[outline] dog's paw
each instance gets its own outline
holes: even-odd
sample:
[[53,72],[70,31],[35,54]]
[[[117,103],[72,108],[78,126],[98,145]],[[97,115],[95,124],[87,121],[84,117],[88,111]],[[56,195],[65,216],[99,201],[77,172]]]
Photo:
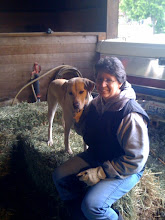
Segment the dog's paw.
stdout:
[[67,149],[69,150],[66,150],[68,154],[69,153],[70,155],[74,153],[73,152],[71,149]]
[[48,143],[48,146],[52,146],[53,145],[53,141],[48,141],[47,145]]

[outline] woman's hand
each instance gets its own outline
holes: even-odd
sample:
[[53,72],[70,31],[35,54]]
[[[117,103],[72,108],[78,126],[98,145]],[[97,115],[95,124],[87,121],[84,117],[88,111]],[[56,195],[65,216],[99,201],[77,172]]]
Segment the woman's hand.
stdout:
[[105,173],[102,167],[100,165],[99,167],[87,169],[88,170],[83,171],[76,175],[79,177],[79,180],[85,182],[88,186],[92,186],[99,182],[101,179],[105,179],[106,177]]

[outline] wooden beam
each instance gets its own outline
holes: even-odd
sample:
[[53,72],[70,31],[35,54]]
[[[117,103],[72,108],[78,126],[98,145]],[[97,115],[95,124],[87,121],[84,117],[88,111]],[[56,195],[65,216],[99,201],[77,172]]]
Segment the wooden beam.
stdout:
[[108,39],[117,38],[118,36],[118,22],[119,6],[119,0],[107,0],[107,32],[106,30],[107,35],[106,38]]
[[44,32],[26,32],[24,33],[0,33],[0,37],[29,37],[44,36],[96,36],[100,35],[104,36],[105,32],[53,32],[52,34],[48,34]]

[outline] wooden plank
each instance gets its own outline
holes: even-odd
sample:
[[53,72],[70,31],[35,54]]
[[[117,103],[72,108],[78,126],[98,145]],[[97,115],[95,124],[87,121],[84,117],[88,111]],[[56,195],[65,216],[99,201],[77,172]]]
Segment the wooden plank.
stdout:
[[96,44],[89,43],[83,44],[68,44],[64,43],[66,44],[56,44],[50,45],[45,44],[39,45],[40,44],[34,45],[23,45],[5,46],[0,46],[0,55],[10,55],[31,54],[44,54],[63,53],[68,53],[89,52],[95,52],[96,46]]
[[152,87],[165,89],[165,80],[161,80],[157,79],[149,78],[137,76],[131,76],[127,75],[127,77],[130,83],[132,84],[139,85],[147,87]]
[[[9,84],[13,84],[13,82],[16,82],[18,84],[23,82],[24,84],[29,81],[30,81],[31,74],[30,73],[32,72],[24,72],[16,71],[14,72],[10,72],[7,74],[0,73],[0,82],[3,86],[3,83],[8,82]],[[77,67],[78,69],[82,74],[82,76],[84,71],[86,77],[89,78],[90,78],[90,74],[91,72],[93,76],[94,69],[94,66],[95,62],[94,62],[87,66],[86,64],[85,66],[77,64],[75,66],[74,63],[67,64],[70,65]],[[44,74],[49,71],[50,71],[51,68],[49,68],[45,71],[43,71],[39,74],[40,76]],[[55,73],[51,72],[53,73],[50,73],[46,76],[43,79],[47,77],[50,78]]]
[[68,11],[69,9],[71,10],[76,9],[80,10],[84,8],[96,8],[96,7],[100,8],[104,6],[106,2],[106,0],[89,0],[91,1],[86,0],[82,1],[72,0],[67,0],[65,3],[65,5]]
[[32,63],[36,62],[36,61],[40,63],[45,61],[49,63],[50,62],[56,61],[60,61],[66,63],[70,62],[71,61],[89,60],[89,62],[90,62],[96,58],[96,54],[92,52],[87,52],[85,53],[69,53],[49,54],[36,54],[18,55],[10,55],[0,56],[0,64],[23,64]]
[[[0,82],[2,86],[1,88],[1,90],[3,86],[4,88],[4,83],[12,84],[10,83],[12,80],[12,83],[21,84],[25,85],[26,83],[30,81],[30,75],[27,73],[26,73],[23,75],[21,75],[21,73],[14,74],[12,73],[10,74],[1,76],[1,78]],[[94,78],[94,72],[92,67],[87,68],[87,67],[83,68],[79,68],[79,70],[83,76],[83,77],[90,78]],[[51,79],[54,74],[55,73],[50,73],[49,75],[42,78],[41,80],[48,78],[50,78]],[[42,73],[41,75],[43,75]]]
[[84,34],[84,36],[55,36],[51,35],[41,36],[35,37],[34,35],[30,37],[27,35],[23,37],[15,36],[17,37],[2,37],[0,34],[0,45],[36,45],[47,44],[51,45],[56,44],[67,44],[88,43],[96,43],[97,41],[97,36],[89,36]]
[[17,31],[21,32],[38,31],[46,31],[47,27],[51,27],[55,31],[60,31],[67,32],[65,31],[80,32],[106,32],[106,7],[95,7],[93,8],[89,8],[78,10],[65,10],[53,12],[24,12],[18,12],[2,13],[1,11],[0,18],[1,16],[0,24],[0,28],[1,32],[13,32]]
[[106,40],[106,32],[104,33],[100,33],[98,36],[98,41]]
[[0,37],[13,37],[11,38],[18,37],[39,37],[43,36],[48,37],[66,36],[97,36],[101,34],[101,35],[106,33],[104,32],[65,32],[67,31],[63,32],[62,31],[60,32],[54,32],[51,34],[50,35],[45,32],[33,32],[17,33],[13,33],[15,32],[9,33],[0,33]]
[[107,39],[117,38],[118,34],[118,21],[119,5],[119,0],[107,0],[107,31],[106,29],[107,35]]
[[26,83],[22,84],[16,84],[15,82],[12,84],[8,83],[10,82],[5,82],[2,84],[0,83],[1,88],[5,88],[5,90],[3,89],[0,90],[0,97],[2,97],[6,95],[7,98],[8,94],[11,94],[13,98],[14,96]]
[[[18,84],[22,83],[24,84],[29,81],[30,81],[31,76],[31,72],[30,71],[24,72],[18,71],[18,70],[14,72],[9,72],[6,74],[0,73],[0,81],[2,84],[3,87],[3,83],[10,83],[9,79],[13,82],[11,83],[16,82]],[[84,77],[89,78],[94,78],[94,67],[93,69],[94,63],[87,66],[79,66],[78,64],[74,65],[74,63],[70,63],[69,65],[76,66],[82,74]],[[40,76],[49,71],[50,69],[45,70],[47,71],[43,71],[39,74]],[[50,78],[54,75],[54,73],[50,73],[47,77]],[[46,76],[43,78],[44,80],[46,77]]]
[[[17,73],[26,74],[31,73],[33,68],[33,63],[29,64],[11,64],[5,65],[7,64],[1,64],[0,67],[0,75],[2,78],[2,75],[6,73],[10,75],[13,74]],[[42,74],[49,70],[54,68],[62,64],[62,62],[61,61],[57,61],[49,62],[49,64],[46,60],[43,62],[38,64],[42,65],[41,66],[41,73],[39,74]],[[76,64],[75,68],[90,68],[93,64],[94,63],[87,61],[89,60],[82,60],[84,61],[79,60],[81,61],[76,61],[76,63],[73,61],[69,63],[64,63],[70,65]]]
[[12,72],[12,73],[19,72],[23,72],[21,73],[26,72],[32,72],[33,67],[33,63],[29,64],[22,64],[24,65],[18,64],[7,64],[9,65],[4,64],[0,64],[0,75],[3,76],[1,75],[6,73],[9,74]]
[[[32,91],[30,87],[28,87],[20,93],[18,97],[19,101],[33,101],[28,98],[33,96],[33,95]],[[16,90],[10,89],[12,90],[6,90],[6,93],[0,93],[0,97],[3,99],[6,98],[10,98],[8,99],[13,98],[17,95],[17,94],[19,90],[20,89]],[[42,100],[45,101],[46,99],[46,95],[45,98]]]
[[[3,81],[4,83],[7,82],[10,84],[11,84],[14,82],[17,82],[15,83],[20,84],[22,82],[26,82],[30,81],[31,75],[27,73],[22,73],[20,72],[16,73],[12,73],[12,72],[9,74],[3,74],[2,73],[0,82],[2,83]],[[12,83],[11,82],[12,80]]]
[[78,30],[82,31],[86,31],[88,32],[89,30],[93,32],[95,31],[98,32],[105,32],[106,30],[106,8],[92,8],[90,9],[83,10],[67,11],[63,11],[58,17],[60,20],[60,24],[65,31],[70,30],[74,31]]

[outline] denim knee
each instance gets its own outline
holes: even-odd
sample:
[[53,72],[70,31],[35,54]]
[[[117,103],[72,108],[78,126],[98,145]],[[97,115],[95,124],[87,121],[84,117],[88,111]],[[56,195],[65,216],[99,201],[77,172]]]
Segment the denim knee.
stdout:
[[88,201],[85,199],[84,199],[81,205],[81,209],[84,215],[87,219],[109,219],[118,220],[118,216],[116,212],[106,203],[105,202],[102,206],[99,201]]
[[105,211],[102,209],[100,209],[97,203],[89,202],[84,199],[82,202],[81,207],[81,209],[84,215],[87,219],[94,219],[97,217],[95,216],[102,215],[103,215]]

